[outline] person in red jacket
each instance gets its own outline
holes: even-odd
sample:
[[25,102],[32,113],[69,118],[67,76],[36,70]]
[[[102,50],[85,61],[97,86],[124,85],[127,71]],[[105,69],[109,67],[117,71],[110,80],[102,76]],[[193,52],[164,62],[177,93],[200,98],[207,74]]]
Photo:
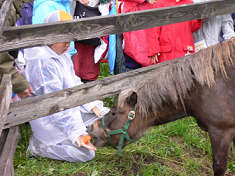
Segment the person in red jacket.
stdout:
[[[126,62],[126,65],[127,71],[138,68],[148,66],[154,64],[151,57],[155,55],[156,55],[159,50],[158,46],[160,45],[156,44],[156,40],[152,40],[158,36],[155,32],[154,34],[155,28],[150,28],[152,29],[146,29],[128,32],[124,32],[123,34],[124,44],[124,54]],[[122,0],[123,4],[123,8],[122,13],[125,13],[137,11],[150,9],[154,7],[153,4],[157,1],[155,0]]]
[[[163,26],[156,28],[157,38],[155,42],[158,46],[159,45],[158,49],[159,49],[155,59],[159,63],[164,61],[171,60],[177,58],[182,57],[186,55],[194,53],[195,51],[193,35],[193,32],[199,30],[202,25],[203,21],[202,19],[198,19],[198,20],[187,21]],[[155,7],[157,8],[162,7],[167,7],[193,3],[193,1],[191,0],[158,0]]]

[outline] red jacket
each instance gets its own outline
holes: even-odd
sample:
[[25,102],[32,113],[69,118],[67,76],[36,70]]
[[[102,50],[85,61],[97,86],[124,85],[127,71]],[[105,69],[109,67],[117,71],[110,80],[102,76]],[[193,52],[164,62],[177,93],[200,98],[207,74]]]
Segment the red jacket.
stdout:
[[[156,31],[158,35],[157,34],[158,37],[156,42],[159,46],[159,50],[160,56],[157,58],[159,58],[159,62],[161,62],[173,59],[187,55],[187,54],[194,53],[195,51],[193,36],[193,32],[197,31],[202,25],[203,21],[201,20],[192,20],[194,21],[179,22],[181,23],[171,24],[159,27]],[[156,7],[166,7],[193,3],[193,1],[191,0],[182,0],[176,4],[176,0],[158,0],[157,3]]]
[[[159,50],[158,46],[159,47],[153,39],[152,37],[149,37],[151,33],[151,36],[155,34],[155,39],[157,36],[157,34],[153,32],[154,28],[150,28],[152,29],[137,30],[139,31],[124,32],[123,34],[124,40],[124,53],[126,54],[137,62],[143,66],[147,66],[152,65],[152,60],[148,57],[155,55]],[[122,13],[123,12],[124,13],[137,11],[144,10],[152,8],[151,5],[143,0],[123,0],[124,4]]]
[[82,80],[91,81],[96,80],[98,77],[100,73],[100,67],[99,63],[94,64],[94,51],[96,47],[95,45],[88,45],[76,42],[75,44],[75,48],[78,52],[73,56],[74,69],[77,76],[79,76]]

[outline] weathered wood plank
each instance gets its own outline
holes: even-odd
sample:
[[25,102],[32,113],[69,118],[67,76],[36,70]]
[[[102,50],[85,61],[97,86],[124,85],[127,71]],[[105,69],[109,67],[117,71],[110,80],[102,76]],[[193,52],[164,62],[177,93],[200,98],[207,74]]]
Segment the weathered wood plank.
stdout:
[[214,1],[206,2],[195,4],[185,5],[176,7],[172,7],[157,9],[135,12],[123,14],[108,16],[103,16],[88,18],[66,22],[46,24],[27,26],[17,27],[13,27],[6,29],[3,33],[3,37],[0,41],[1,46],[0,51],[5,51],[18,48],[35,46],[40,45],[44,45],[51,44],[57,42],[76,40],[80,40],[97,37],[103,36],[114,33],[120,33],[128,31],[136,30],[158,26],[200,18],[204,18],[212,16],[235,12],[235,0],[216,0]]
[[3,127],[5,123],[5,120],[7,117],[8,110],[10,105],[11,96],[12,92],[11,77],[10,75],[3,75],[3,77],[1,81],[0,90],[0,137],[1,135],[1,134]]
[[174,64],[182,62],[186,59],[191,59],[192,54],[181,59],[175,59],[170,62],[166,62],[143,68],[139,69],[113,76],[108,77],[104,79],[95,81],[74,87],[69,89],[65,89],[61,91],[56,92],[45,95],[29,98],[23,100],[19,102],[16,102],[11,104],[4,128],[7,128],[24,123],[34,119],[58,112],[67,109],[74,107],[99,99],[103,99],[119,93],[123,90],[128,88],[135,87],[141,82],[146,79],[151,75],[157,75],[163,69],[170,64]]
[[6,130],[3,130],[0,136],[0,155],[1,153],[6,140],[8,132],[9,132],[9,129],[4,129]]
[[10,8],[13,1],[14,0],[5,0],[2,5],[1,7],[0,14],[0,33],[1,33],[4,27],[6,21],[9,14]]
[[14,173],[13,164],[13,159],[15,151],[17,146],[19,134],[19,127],[17,126],[10,128],[10,129],[7,136],[6,141],[0,154],[0,172],[1,176],[8,176],[13,174]]

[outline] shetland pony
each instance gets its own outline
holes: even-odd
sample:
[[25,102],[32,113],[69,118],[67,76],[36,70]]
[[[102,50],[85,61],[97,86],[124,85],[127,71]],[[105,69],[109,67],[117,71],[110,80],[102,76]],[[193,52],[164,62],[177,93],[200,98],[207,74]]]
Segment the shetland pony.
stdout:
[[[131,121],[127,131],[129,138],[133,140],[140,138],[149,127],[171,122],[184,117],[193,116],[201,128],[209,133],[213,154],[213,168],[215,176],[224,176],[227,166],[227,160],[232,144],[235,143],[235,40],[231,40],[226,42],[204,49],[193,55],[189,58],[185,58],[179,59],[176,63],[163,67],[159,67],[159,75],[153,75],[141,83],[135,88],[123,91],[119,96],[117,105],[104,117],[102,125],[102,120],[96,121],[93,125],[88,128],[88,133],[92,135],[94,140],[94,145],[99,146],[103,146],[108,145],[107,138],[108,136],[114,145],[118,145],[121,134],[117,134],[110,136],[110,131],[120,129],[122,129],[125,124],[128,120],[128,114],[130,111],[135,112],[135,117]],[[103,127],[105,124],[105,130]]]

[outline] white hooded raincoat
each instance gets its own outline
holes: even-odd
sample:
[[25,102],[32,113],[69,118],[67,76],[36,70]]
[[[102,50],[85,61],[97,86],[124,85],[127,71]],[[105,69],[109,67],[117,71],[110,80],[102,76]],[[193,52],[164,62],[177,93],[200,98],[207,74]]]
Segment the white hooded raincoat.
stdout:
[[[99,107],[103,114],[109,112],[108,108],[103,107],[103,101],[95,101],[78,107],[70,109],[31,121],[30,123],[33,133],[33,135],[30,140],[29,150],[32,154],[59,160],[66,160],[71,162],[82,161],[84,162],[92,159],[95,155],[95,151],[90,151],[82,147],[78,148],[76,141],[79,136],[86,133],[86,127],[99,118],[90,110],[95,106]],[[82,84],[79,77],[76,76],[73,68],[73,64],[69,52],[66,52],[60,55],[57,54],[47,46],[37,47],[26,49],[24,55],[26,62],[25,75],[27,79],[31,84],[34,92],[37,95],[41,95],[49,93]]]

